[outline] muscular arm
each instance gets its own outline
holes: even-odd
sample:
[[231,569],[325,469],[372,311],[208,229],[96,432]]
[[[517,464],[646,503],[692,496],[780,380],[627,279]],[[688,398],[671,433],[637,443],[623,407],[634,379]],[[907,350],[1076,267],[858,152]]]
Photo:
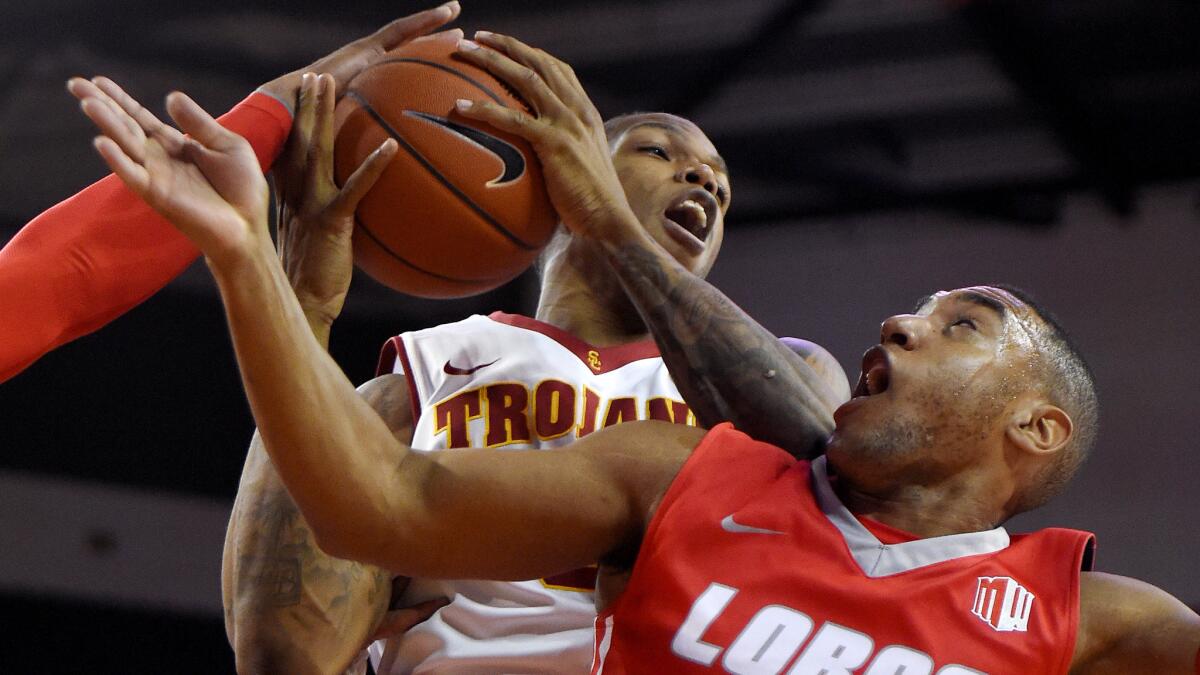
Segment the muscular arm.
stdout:
[[642,231],[617,214],[602,243],[608,259],[652,333],[677,386],[705,428],[726,420],[758,439],[775,444],[802,458],[818,455],[833,428],[832,412],[850,396],[845,374],[835,360],[823,349],[808,341],[781,342],[712,285],[685,269]]
[[587,565],[625,547],[641,531],[650,501],[668,485],[702,431],[665,423],[625,424],[592,435],[566,449],[550,453],[540,451],[466,450],[417,453],[396,439],[386,424],[355,391],[336,364],[316,341],[268,242],[258,251],[210,262],[222,294],[245,389],[267,451],[323,550],[335,556],[371,563],[411,577],[530,579]]
[[1195,675],[1200,664],[1200,617],[1178,600],[1154,586],[1129,578],[1093,572],[1081,576],[1080,627],[1071,672],[1101,675],[1151,675]]
[[[250,445],[225,543],[222,580],[227,632],[236,654],[238,673],[339,673],[363,649],[388,607],[392,575],[384,569],[329,556],[318,548],[312,532],[280,479],[257,434]],[[359,390],[364,399],[381,415],[389,427],[402,441],[412,438],[412,420],[405,378],[389,374],[364,384]]]
[[221,128],[195,102],[178,93],[167,98],[168,113],[196,142],[189,153],[167,153],[157,128],[146,120],[131,128],[129,113],[89,100],[83,108],[105,135],[96,143],[99,152],[120,177],[202,249],[220,291],[244,387],[267,453],[322,549],[334,556],[371,563],[407,576],[510,579],[537,578],[600,561],[638,541],[655,498],[661,495],[704,432],[670,423],[645,422],[616,425],[556,452],[476,450],[416,452],[398,440],[386,423],[358,393],[316,338],[281,266],[267,226],[267,187],[244,140]]
[[612,160],[612,150],[599,115],[569,65],[510,36],[477,33],[473,45],[487,48],[460,48],[458,55],[487,69],[536,106],[536,119],[523,112],[484,101],[459,103],[458,112],[530,141],[543,165],[548,193],[562,221],[574,235],[592,239],[602,248],[626,291],[653,334],[676,383],[703,426],[728,420],[757,437],[777,444],[805,458],[819,452],[833,427],[832,412],[849,394],[843,377],[827,379],[710,285],[687,271],[650,237],[631,208]]
[[[0,253],[0,326],[0,381],[12,377],[48,351],[105,325],[162,288],[198,256],[197,248],[111,175],[47,211],[26,226]],[[404,42],[437,29],[458,16],[458,5],[442,5],[394,20],[372,34],[341,47],[304,68],[269,81],[219,121],[248,140],[263,170],[270,166],[283,145],[291,125],[291,115],[286,106],[293,102],[304,71],[331,73],[342,85]],[[79,99],[98,99],[96,85],[75,77],[68,87]],[[131,99],[131,114],[141,106]]]

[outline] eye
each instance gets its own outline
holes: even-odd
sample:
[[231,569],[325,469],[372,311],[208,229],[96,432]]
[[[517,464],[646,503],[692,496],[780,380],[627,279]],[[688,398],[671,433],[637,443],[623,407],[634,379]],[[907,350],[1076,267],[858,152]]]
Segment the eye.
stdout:
[[648,145],[637,148],[639,151],[654,155],[666,160],[670,160],[670,157],[665,148],[655,145]]
[[978,327],[976,323],[973,319],[963,317],[958,319],[951,324],[951,327],[955,327],[961,325],[967,326],[970,330],[978,330]]

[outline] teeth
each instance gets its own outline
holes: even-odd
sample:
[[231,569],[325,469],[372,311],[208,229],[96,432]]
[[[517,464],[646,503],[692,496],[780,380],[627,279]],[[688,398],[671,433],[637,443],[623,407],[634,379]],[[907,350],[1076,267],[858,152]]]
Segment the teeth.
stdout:
[[707,213],[701,204],[696,201],[689,199],[682,202],[679,207],[693,210],[697,214],[701,227],[705,227],[707,224]]

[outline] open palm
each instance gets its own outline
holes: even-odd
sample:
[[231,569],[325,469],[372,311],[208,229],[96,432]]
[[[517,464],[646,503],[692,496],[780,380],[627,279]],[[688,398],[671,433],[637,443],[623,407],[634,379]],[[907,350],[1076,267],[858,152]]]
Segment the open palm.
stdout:
[[266,227],[268,196],[267,185],[248,141],[225,129],[188,97],[177,92],[167,97],[167,111],[186,135],[162,122],[108,78],[99,77],[90,81],[75,77],[67,87],[80,100],[82,109],[103,134],[95,139],[96,148],[109,166],[131,189],[189,238],[209,258],[216,261],[271,241]]

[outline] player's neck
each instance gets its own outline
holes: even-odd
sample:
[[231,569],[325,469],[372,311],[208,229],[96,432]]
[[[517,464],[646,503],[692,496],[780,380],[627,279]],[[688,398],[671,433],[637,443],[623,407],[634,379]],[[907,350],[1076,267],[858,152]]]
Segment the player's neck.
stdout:
[[847,481],[835,480],[834,487],[842,503],[855,515],[872,519],[893,528],[924,538],[994,529],[1004,519],[1002,507],[967,496],[986,494],[957,482],[932,486],[906,485],[887,491],[867,491],[858,489]]
[[598,256],[582,256],[576,251],[557,256],[547,263],[536,315],[537,319],[566,331],[590,344],[601,347],[623,344],[647,338],[648,331],[614,274]]

